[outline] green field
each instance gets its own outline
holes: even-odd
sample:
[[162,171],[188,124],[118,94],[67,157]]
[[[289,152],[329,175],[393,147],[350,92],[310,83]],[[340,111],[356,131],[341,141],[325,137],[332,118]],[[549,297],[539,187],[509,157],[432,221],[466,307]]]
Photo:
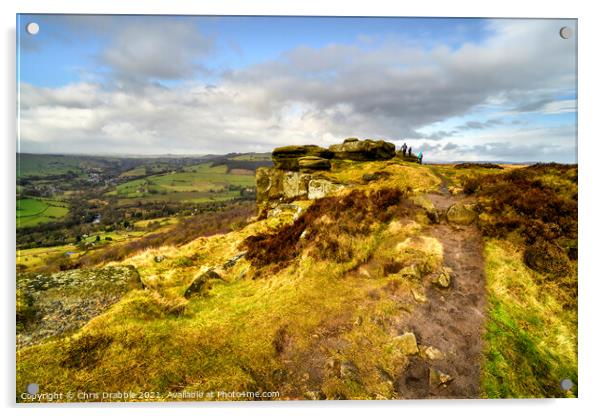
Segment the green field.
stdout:
[[250,154],[243,154],[231,157],[230,158],[231,160],[250,161],[271,161],[271,154],[269,153],[252,153]]
[[120,175],[120,177],[134,177],[143,176],[147,174],[147,170],[145,166],[139,166],[135,168],[125,172]]
[[17,178],[24,178],[30,176],[44,176],[64,174],[70,171],[77,173],[81,173],[83,168],[97,168],[102,166],[91,161],[78,156],[56,155],[26,154],[17,154]]
[[230,185],[245,187],[253,187],[255,180],[253,175],[243,174],[227,173],[227,167],[223,165],[211,167],[209,162],[184,168],[182,171],[156,175],[129,181],[118,185],[114,191],[108,193],[108,195],[117,196],[121,198],[140,198],[152,200],[174,200],[199,202],[214,201],[221,201],[231,199],[239,195],[239,191],[229,189]]
[[68,213],[68,206],[63,202],[53,200],[28,198],[26,199],[18,199],[16,203],[16,212],[17,228],[21,227],[32,226],[47,222],[53,221],[62,217]]

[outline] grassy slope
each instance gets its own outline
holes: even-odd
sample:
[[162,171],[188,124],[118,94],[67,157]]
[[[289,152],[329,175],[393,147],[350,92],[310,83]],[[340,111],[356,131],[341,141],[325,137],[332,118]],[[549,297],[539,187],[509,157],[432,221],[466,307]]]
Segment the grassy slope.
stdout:
[[[403,310],[411,310],[412,302],[397,296],[398,290],[404,293],[415,283],[382,273],[382,263],[388,260],[395,244],[421,232],[418,222],[383,224],[355,242],[353,258],[347,262],[316,261],[304,254],[290,266],[282,270],[256,269],[243,259],[223,276],[227,282],[216,281],[208,297],[198,297],[187,301],[181,296],[195,275],[210,266],[218,266],[236,254],[243,239],[279,222],[271,219],[250,224],[240,231],[198,240],[179,248],[169,247],[148,251],[123,262],[136,266],[149,290],[132,292],[106,313],[94,319],[70,339],[53,341],[19,351],[17,382],[19,390],[33,377],[47,389],[117,390],[122,389],[169,390],[191,389],[210,390],[278,390],[287,397],[303,398],[307,391],[320,389],[329,397],[371,398],[394,396],[392,385],[382,379],[381,370],[393,374],[406,360],[392,345],[391,324]],[[355,362],[363,380],[362,384],[339,377],[337,372],[328,370],[319,377],[312,370],[317,364],[321,369],[329,359]],[[402,169],[409,175],[393,177],[388,185],[407,187],[412,179],[421,176],[425,186],[436,187],[438,180],[422,167],[407,165],[402,167],[391,165],[388,170]],[[83,349],[95,359],[92,364],[79,368],[70,368],[64,364]],[[371,276],[361,275],[352,269],[372,258]],[[375,161],[372,170],[387,169],[386,164]],[[372,183],[363,187],[374,189],[386,185]],[[167,259],[157,264],[153,259],[160,254]],[[285,382],[278,382],[278,374],[286,374]]]
[[[523,260],[525,241],[516,231],[496,238],[485,237],[485,270],[489,307],[488,320],[485,330],[485,344],[482,380],[482,395],[489,398],[528,397],[576,397],[577,389],[567,392],[560,389],[560,380],[567,378],[577,384],[577,317],[576,298],[568,305],[563,301],[568,296],[563,292],[562,283],[576,278],[576,262],[572,262],[574,277],[551,278],[527,267]],[[497,175],[520,167],[507,165],[503,171],[478,168],[468,169],[455,169],[451,166],[438,166],[433,169],[449,180],[450,188],[460,189],[467,180],[483,175]],[[535,179],[552,188],[555,194],[569,197],[576,189],[576,183],[569,179],[569,175],[551,167],[535,175]],[[481,219],[486,222],[499,220],[481,213]],[[506,215],[511,219],[515,214],[507,208]],[[557,219],[550,215],[548,224]],[[523,189],[520,193],[526,193],[528,189]]]
[[574,397],[576,391],[564,393],[560,388],[560,380],[568,378],[577,383],[577,310],[564,308],[555,295],[558,289],[552,284],[546,284],[543,276],[525,266],[522,260],[522,250],[514,244],[506,240],[489,239],[485,247],[486,273],[490,307],[489,320],[486,330],[485,366],[483,373],[483,394],[487,397]]
[[41,155],[33,154],[17,154],[17,176],[22,178],[30,176],[41,176],[61,174],[67,173],[68,171],[81,172],[81,168],[84,161],[78,156]]
[[[66,371],[57,364],[57,357],[69,357],[71,349],[69,342],[50,344],[28,350],[19,371],[19,384],[34,374],[47,388],[72,389],[85,387],[91,390],[177,390],[184,387],[194,390],[287,390],[290,395],[302,388],[303,369],[315,345],[313,335],[325,330],[341,331],[362,316],[368,323],[344,334],[350,340],[365,339],[373,344],[372,351],[349,351],[344,358],[353,359],[363,371],[375,378],[376,358],[386,367],[394,365],[387,334],[368,320],[372,315],[385,316],[396,311],[394,305],[373,300],[366,296],[367,291],[379,290],[387,281],[378,279],[340,279],[343,270],[333,270],[327,265],[306,265],[300,269],[312,271],[302,274],[289,268],[268,279],[251,280],[246,279],[229,284],[216,284],[209,299],[195,299],[189,303],[183,316],[170,315],[169,311],[177,294],[168,295],[174,288],[164,286],[166,282],[179,283],[190,279],[172,273],[164,280],[148,278],[166,293],[136,291],[105,315],[91,322],[81,333],[96,340],[110,338],[114,341],[103,352],[102,360],[93,366]],[[296,345],[289,366],[299,372],[297,380],[289,386],[273,385],[273,374],[288,370],[275,353],[274,342],[280,329],[285,327],[286,335]],[[356,386],[337,385],[338,380],[332,378],[330,387],[334,394],[346,393],[349,397],[365,397],[370,393]],[[373,392],[387,394],[386,386],[373,386]]]
[[[198,239],[182,247],[164,247],[147,251],[122,262],[136,266],[149,289],[133,291],[106,313],[94,319],[71,338],[49,342],[19,351],[17,363],[17,391],[22,391],[27,383],[34,379],[46,390],[145,390],[149,391],[214,390],[279,390],[284,397],[313,397],[307,393],[319,389],[329,398],[366,398],[395,397],[392,385],[383,374],[394,375],[406,361],[391,344],[392,328],[399,317],[411,312],[412,306],[406,295],[415,282],[382,273],[382,264],[389,260],[399,241],[420,235],[423,219],[377,226],[367,236],[355,239],[352,260],[340,263],[316,260],[305,252],[284,269],[256,268],[243,259],[222,275],[225,281],[215,281],[208,296],[185,300],[182,295],[194,277],[210,267],[219,266],[239,252],[242,239],[282,223],[272,217],[227,234]],[[490,306],[482,389],[487,397],[543,397],[551,392],[541,388],[566,376],[576,380],[576,312],[559,309],[550,287],[541,283],[538,274],[524,267],[519,249],[507,240],[488,240],[486,244],[486,269]],[[341,164],[328,176],[367,190],[390,186],[424,192],[437,189],[439,182],[429,167],[385,162]],[[361,382],[341,377],[331,364],[346,361],[355,363]],[[389,179],[362,184],[361,175],[383,169],[393,174]],[[431,258],[437,241],[422,245],[424,251],[412,254]],[[83,351],[91,360],[75,367],[67,365]],[[359,273],[356,267],[370,258],[368,273]],[[153,259],[161,254],[166,260],[157,264]]]
[[36,225],[47,222],[53,221],[67,215],[68,211],[68,207],[66,203],[59,201],[48,199],[27,198],[25,199],[18,199],[16,203],[16,216],[17,228]]

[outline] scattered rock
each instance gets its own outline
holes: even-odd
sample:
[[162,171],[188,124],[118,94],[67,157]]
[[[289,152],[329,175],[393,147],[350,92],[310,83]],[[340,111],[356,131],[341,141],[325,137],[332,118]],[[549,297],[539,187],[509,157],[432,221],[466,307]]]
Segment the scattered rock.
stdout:
[[211,269],[206,272],[205,273],[205,274],[209,280],[211,279],[215,279],[224,280],[221,275],[220,275],[215,271],[212,269]]
[[454,186],[450,186],[449,185],[448,190],[451,195],[458,195],[463,193],[464,192],[463,188]]
[[223,280],[219,274],[213,270],[208,270],[195,278],[191,284],[184,293],[184,296],[187,300],[196,295],[204,296],[208,293],[211,288],[211,284],[210,280],[218,279]]
[[333,152],[335,159],[341,159],[359,161],[388,160],[395,156],[395,144],[381,140],[376,141],[370,140],[346,140],[343,144],[331,145],[328,149]]
[[453,379],[451,376],[431,367],[429,373],[429,383],[432,387],[447,386]]
[[430,360],[443,360],[445,357],[443,353],[438,349],[432,346],[429,346],[425,347],[421,347],[420,350],[421,356]]
[[476,219],[478,214],[473,210],[471,206],[466,204],[456,203],[449,207],[447,211],[446,215],[448,222],[458,225],[469,225],[473,223]]
[[362,179],[365,183],[370,182],[384,178],[388,178],[392,175],[388,172],[384,171],[376,171],[378,172],[371,173],[367,173],[363,175],[362,174]]
[[410,265],[402,268],[396,275],[405,279],[416,280],[420,280],[422,276],[422,274],[419,269],[420,268],[416,265]]
[[418,354],[419,351],[414,333],[410,332],[407,332],[403,334],[392,339],[396,347],[405,355],[411,355]]
[[279,204],[277,207],[269,211],[267,217],[270,218],[274,217],[278,217],[284,214],[288,214],[292,215],[294,221],[296,220],[303,210],[300,206],[292,204]]
[[242,252],[229,259],[223,266],[224,269],[227,270],[235,266],[238,261],[242,258],[243,258],[246,253],[246,251],[244,252]]
[[324,179],[313,179],[309,181],[308,188],[308,197],[310,200],[323,198],[331,194],[344,188],[345,186],[340,184],[336,184]]
[[451,284],[452,278],[452,271],[451,269],[447,267],[443,267],[440,272],[436,273],[435,277],[433,279],[433,283],[441,288],[449,288]]
[[157,255],[159,256],[154,256],[154,261],[157,263],[161,263],[165,258],[165,256],[161,255]]

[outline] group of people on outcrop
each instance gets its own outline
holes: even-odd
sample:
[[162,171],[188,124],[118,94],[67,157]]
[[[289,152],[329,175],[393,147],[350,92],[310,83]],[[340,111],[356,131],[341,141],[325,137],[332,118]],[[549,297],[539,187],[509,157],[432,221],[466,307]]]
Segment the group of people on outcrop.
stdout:
[[[404,158],[405,156],[406,158],[406,152],[409,158],[410,157],[412,156],[412,148],[407,146],[408,145],[404,142],[402,146],[401,145],[401,150]],[[419,164],[422,164],[423,154],[421,150],[416,156]]]

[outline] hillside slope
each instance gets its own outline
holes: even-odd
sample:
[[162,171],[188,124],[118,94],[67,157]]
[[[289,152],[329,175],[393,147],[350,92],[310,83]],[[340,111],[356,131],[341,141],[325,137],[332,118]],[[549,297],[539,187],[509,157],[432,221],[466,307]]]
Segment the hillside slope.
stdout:
[[[396,158],[384,161],[333,161],[332,169],[321,174],[321,180],[338,185],[322,198],[293,200],[277,204],[239,230],[197,239],[184,245],[150,249],[107,266],[128,266],[137,269],[143,289],[133,289],[78,330],[44,339],[40,344],[20,348],[17,353],[17,400],[33,379],[43,391],[112,391],[155,392],[125,400],[340,399],[390,399],[444,397],[564,396],[553,377],[570,377],[576,384],[576,303],[557,308],[559,294],[537,280],[536,309],[531,309],[526,326],[519,312],[533,305],[514,292],[515,281],[500,279],[499,270],[504,267],[504,276],[520,279],[526,274],[534,281],[543,275],[524,266],[514,250],[524,251],[525,241],[511,233],[482,240],[482,227],[493,215],[482,202],[487,193],[469,184],[475,178],[508,175],[508,169],[498,170],[424,166]],[[523,353],[537,360],[546,377],[531,368],[513,368],[514,363],[525,365]],[[562,324],[555,335],[540,332],[550,318]],[[563,279],[576,282],[576,262],[570,259]],[[122,400],[123,397],[92,396],[72,400]],[[535,173],[553,182],[556,176],[547,171]],[[518,351],[516,335],[530,349]],[[568,358],[560,369],[554,362],[560,357]],[[514,329],[499,329],[501,319]],[[515,383],[519,371],[524,378],[521,386]],[[202,397],[188,392],[205,392]],[[242,392],[259,392],[257,397]]]

